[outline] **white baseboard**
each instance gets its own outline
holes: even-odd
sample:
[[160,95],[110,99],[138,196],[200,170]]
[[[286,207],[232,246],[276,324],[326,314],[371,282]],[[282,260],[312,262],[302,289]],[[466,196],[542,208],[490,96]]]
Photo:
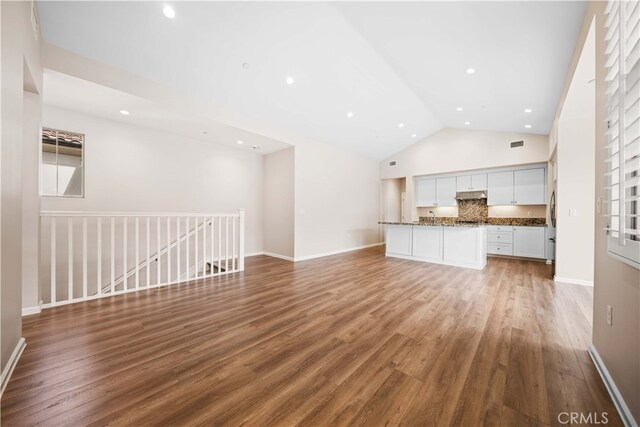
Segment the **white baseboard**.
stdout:
[[259,256],[260,255],[265,255],[265,252],[261,251],[257,251],[259,252],[246,253],[245,255],[245,259],[247,257]]
[[1,397],[6,387],[18,361],[23,351],[26,346],[26,342],[25,338],[20,338],[19,342],[18,342],[7,363],[2,371],[1,378],[1,384],[0,395]]
[[26,316],[40,313],[42,311],[42,307],[39,305],[31,307],[23,307],[22,310],[22,315],[23,317]]
[[554,276],[554,280],[556,283],[560,283],[573,284],[577,285],[593,287],[594,286],[593,281],[589,281],[587,280],[570,278],[564,277]]
[[385,245],[382,241],[381,243],[377,243],[344,249],[328,252],[310,255],[299,257],[295,257],[295,262],[308,260],[334,255],[355,251],[376,246]]
[[596,348],[591,344],[588,349],[588,351],[605,385],[614,403],[623,422],[626,427],[638,427],[638,423],[634,418],[624,400],[608,371]]
[[262,254],[267,256],[285,260],[287,261],[291,261],[291,262],[295,261],[293,257],[291,257],[279,254],[268,252],[263,252]]

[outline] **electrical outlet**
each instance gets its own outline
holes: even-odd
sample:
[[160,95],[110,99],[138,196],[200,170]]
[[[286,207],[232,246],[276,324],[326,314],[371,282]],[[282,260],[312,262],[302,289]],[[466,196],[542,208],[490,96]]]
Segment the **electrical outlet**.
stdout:
[[527,216],[530,217],[532,216],[532,212],[531,211],[527,211]]
[[612,326],[612,307],[609,305],[607,305],[607,324],[610,326]]

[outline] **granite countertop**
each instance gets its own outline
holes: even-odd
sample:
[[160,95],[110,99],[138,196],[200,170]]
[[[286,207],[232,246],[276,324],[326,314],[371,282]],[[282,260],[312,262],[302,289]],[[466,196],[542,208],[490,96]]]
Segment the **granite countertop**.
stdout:
[[433,226],[454,227],[476,227],[485,226],[485,223],[447,223],[415,222],[393,222],[381,221],[377,224],[392,225],[401,225],[424,226]]

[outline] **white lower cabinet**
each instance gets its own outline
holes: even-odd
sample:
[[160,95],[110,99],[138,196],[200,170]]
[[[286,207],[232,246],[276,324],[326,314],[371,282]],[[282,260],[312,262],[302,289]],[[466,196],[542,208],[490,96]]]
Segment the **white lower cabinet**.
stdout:
[[487,253],[497,255],[505,255],[532,258],[537,258],[544,259],[546,251],[546,227],[526,226],[488,226]]
[[408,256],[412,256],[412,227],[404,225],[388,225],[386,232],[386,252],[392,254]]
[[387,225],[386,234],[386,256],[395,257],[476,269],[483,269],[486,264],[486,227],[468,227],[426,226],[407,224],[403,225]]
[[513,252],[514,256],[528,257],[533,258],[545,258],[545,248],[546,244],[544,227],[525,227],[515,226],[513,233]]
[[443,227],[422,227],[414,227],[413,234],[413,256],[428,259],[443,259]]

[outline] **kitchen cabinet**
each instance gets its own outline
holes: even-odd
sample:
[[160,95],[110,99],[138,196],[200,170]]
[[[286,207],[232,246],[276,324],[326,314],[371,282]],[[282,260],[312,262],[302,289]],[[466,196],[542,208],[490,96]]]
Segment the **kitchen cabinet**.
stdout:
[[417,179],[416,182],[416,207],[423,207],[436,206],[436,179]]
[[469,191],[482,191],[487,190],[487,174],[475,174],[473,175],[465,175],[456,177],[456,188],[458,192]]
[[526,205],[541,204],[545,203],[545,168],[535,168],[537,169],[518,170],[514,171],[514,204]]
[[545,235],[545,227],[533,227],[517,226],[513,228],[513,255],[517,256],[533,258],[545,258],[545,248],[546,244]]
[[534,205],[545,204],[545,180],[546,168],[529,169],[491,173],[488,174],[487,193],[488,198],[487,205]]
[[485,267],[487,255],[487,227],[483,226],[474,227],[456,226],[436,226],[412,224],[387,224],[386,229],[386,256],[461,267],[481,270]]
[[413,228],[413,256],[431,260],[439,260],[443,259],[442,245],[443,241],[443,227],[417,226]]
[[514,171],[508,171],[506,172],[497,172],[488,174],[487,191],[487,205],[509,205],[513,204],[514,198]]
[[457,205],[455,197],[456,197],[456,177],[449,177],[447,178],[440,178],[436,179],[436,206],[455,206]]
[[388,225],[386,231],[386,252],[392,254],[406,256],[412,256],[412,226],[396,225]]

